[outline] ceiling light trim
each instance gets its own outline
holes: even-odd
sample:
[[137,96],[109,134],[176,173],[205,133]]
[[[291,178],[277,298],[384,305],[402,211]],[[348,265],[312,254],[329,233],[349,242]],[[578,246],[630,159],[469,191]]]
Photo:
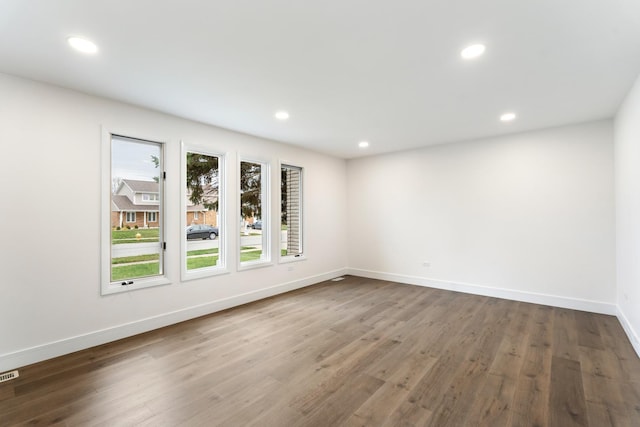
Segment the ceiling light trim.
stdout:
[[67,43],[75,50],[84,54],[97,54],[98,49],[97,45],[93,42],[85,37],[72,35],[67,37]]
[[517,115],[513,112],[506,112],[500,115],[500,121],[505,122],[510,122],[516,119]]
[[464,60],[470,60],[478,58],[484,54],[486,50],[486,46],[480,43],[476,43],[468,46],[461,50],[460,55]]
[[286,111],[282,110],[278,111],[274,114],[274,116],[275,118],[282,121],[287,120],[290,118],[290,114]]

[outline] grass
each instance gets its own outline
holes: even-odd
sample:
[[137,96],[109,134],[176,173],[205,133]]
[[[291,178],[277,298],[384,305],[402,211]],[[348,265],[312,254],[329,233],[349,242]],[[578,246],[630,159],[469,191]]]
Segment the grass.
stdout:
[[218,248],[211,248],[209,249],[193,250],[187,252],[187,256],[205,255],[208,254],[217,254],[218,252]]
[[[154,228],[152,229],[148,229],[112,230],[112,244],[136,243],[141,242],[159,242],[159,229]],[[140,239],[135,236],[138,234],[142,235]]]
[[112,267],[112,281],[117,281],[125,279],[132,279],[156,275],[159,275],[159,262],[149,262],[151,263],[134,264]]
[[262,250],[255,250],[257,251],[241,252],[240,255],[240,262],[246,262],[259,260],[261,256],[262,252]]
[[[116,258],[112,259],[112,281],[117,281],[127,279],[132,279],[156,275],[159,273],[159,254],[142,255]],[[209,249],[194,250],[187,252],[187,270],[191,270],[196,269],[216,266],[218,259],[218,248],[211,248]],[[240,262],[248,262],[260,260],[262,254],[262,250],[252,246],[242,246],[241,249],[247,252],[240,252]],[[287,250],[282,248],[281,255],[287,256]],[[213,255],[211,256],[201,256],[203,255]]]
[[203,257],[187,258],[187,270],[203,268],[216,266],[218,258],[217,256],[206,256],[208,257]]
[[112,261],[112,265],[125,264],[138,262],[153,261],[157,261],[159,258],[159,254],[144,254],[146,255],[129,256],[125,257],[113,258]]

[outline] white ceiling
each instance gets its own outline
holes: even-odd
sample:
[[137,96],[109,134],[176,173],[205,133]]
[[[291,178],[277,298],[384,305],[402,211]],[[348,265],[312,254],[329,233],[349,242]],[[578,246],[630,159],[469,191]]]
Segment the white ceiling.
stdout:
[[[230,0],[0,0],[0,71],[135,104],[206,123],[293,144],[347,158],[612,117],[640,71],[640,0]],[[99,45],[99,52],[91,57],[74,52],[65,42],[68,35],[83,35]],[[474,61],[463,61],[458,54],[463,47],[478,41],[487,45],[486,55]],[[516,121],[506,124],[497,119],[502,112],[511,110],[519,114]],[[275,120],[273,114],[282,108],[292,115],[286,123]],[[356,146],[364,139],[372,145],[364,151]]]

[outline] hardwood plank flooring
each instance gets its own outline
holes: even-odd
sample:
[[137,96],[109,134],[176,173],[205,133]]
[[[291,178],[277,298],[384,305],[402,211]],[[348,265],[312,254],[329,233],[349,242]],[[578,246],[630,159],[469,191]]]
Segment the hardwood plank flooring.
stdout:
[[592,426],[640,426],[640,361],[615,317],[348,276],[342,282],[327,282],[119,341],[21,368],[19,378],[0,385],[0,426],[31,425],[84,426],[395,426]]

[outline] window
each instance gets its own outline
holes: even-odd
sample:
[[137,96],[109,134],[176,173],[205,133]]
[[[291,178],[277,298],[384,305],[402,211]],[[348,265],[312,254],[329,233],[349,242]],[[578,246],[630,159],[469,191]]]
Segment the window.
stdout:
[[281,165],[281,220],[280,253],[281,257],[301,257],[303,253],[302,236],[302,168],[294,166]]
[[226,272],[225,247],[226,238],[224,223],[224,155],[212,153],[205,148],[183,144],[183,171],[182,192],[183,204],[182,225],[184,232],[182,247],[182,280],[188,280]]
[[158,201],[159,199],[158,194],[152,194],[144,193],[142,196],[142,200],[145,201]]
[[[155,142],[116,135],[105,131],[103,135],[103,189],[102,202],[103,206],[102,257],[102,293],[106,294],[168,283],[165,277],[163,264],[164,246],[162,221],[163,217],[163,191],[164,183],[163,160],[163,144]],[[143,212],[148,209],[148,204],[138,208],[137,204],[141,201],[140,194],[158,194],[157,211],[144,213],[139,219],[135,212]],[[151,227],[146,220],[154,221]]]
[[267,163],[242,160],[240,164],[240,198],[241,228],[239,261],[241,267],[255,266],[270,262],[269,238],[269,167]]
[[135,223],[136,221],[136,212],[126,212],[126,222],[129,223]]

